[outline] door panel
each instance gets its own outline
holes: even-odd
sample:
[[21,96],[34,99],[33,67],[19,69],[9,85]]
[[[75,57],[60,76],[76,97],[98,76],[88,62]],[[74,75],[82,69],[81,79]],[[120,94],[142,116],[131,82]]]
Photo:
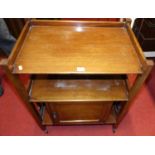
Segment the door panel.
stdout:
[[100,122],[104,122],[107,118],[108,117],[112,106],[112,102],[95,102],[97,103],[91,102],[87,103],[87,102],[77,102],[73,103],[49,103],[48,105],[51,112],[50,113],[52,117],[54,122],[57,124],[61,124],[61,123],[65,124],[74,123],[83,123]]

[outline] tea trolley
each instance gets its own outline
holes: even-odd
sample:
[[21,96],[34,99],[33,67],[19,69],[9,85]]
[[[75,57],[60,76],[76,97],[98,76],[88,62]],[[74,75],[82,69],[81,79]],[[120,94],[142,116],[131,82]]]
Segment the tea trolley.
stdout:
[[[8,59],[2,59],[1,64],[7,76],[12,83],[28,109],[38,124],[43,130],[47,131],[46,125],[65,125],[94,124],[111,124],[114,131],[127,113],[132,103],[132,100],[138,92],[149,74],[153,65],[153,61],[146,60],[128,22],[114,22],[92,21],[74,21],[29,20],[26,24],[20,36],[17,41],[11,54]],[[19,79],[19,75],[24,75],[26,74],[30,75],[28,86],[26,88]]]

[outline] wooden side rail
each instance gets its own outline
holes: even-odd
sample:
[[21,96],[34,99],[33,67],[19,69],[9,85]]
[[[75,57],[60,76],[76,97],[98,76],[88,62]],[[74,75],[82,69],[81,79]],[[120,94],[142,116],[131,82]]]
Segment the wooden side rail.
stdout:
[[41,125],[41,118],[39,114],[35,109],[32,103],[29,102],[29,99],[28,94],[24,86],[20,80],[19,81],[18,75],[16,75],[12,74],[9,68],[8,67],[8,61],[7,59],[3,59],[0,61],[0,65],[4,71],[7,77],[13,85],[17,92],[24,102],[30,113],[32,113],[33,116],[35,120],[40,127],[40,128],[44,130],[46,129],[45,126]]
[[147,67],[143,73],[144,74],[141,74],[137,75],[137,77],[133,85],[129,91],[129,101],[126,101],[128,102],[124,105],[123,109],[117,118],[117,121],[116,128],[118,125],[127,113],[129,108],[132,104],[133,103],[132,101],[137,94],[147,78],[153,67],[154,63],[152,60],[147,60]]

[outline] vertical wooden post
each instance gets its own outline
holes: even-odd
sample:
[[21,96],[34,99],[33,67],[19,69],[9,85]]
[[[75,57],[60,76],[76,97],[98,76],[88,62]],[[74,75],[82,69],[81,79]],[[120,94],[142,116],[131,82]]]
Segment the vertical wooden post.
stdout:
[[35,109],[33,105],[33,104],[30,103],[29,100],[28,94],[24,86],[18,78],[17,75],[13,75],[8,67],[7,63],[7,59],[3,59],[2,61],[1,59],[0,65],[3,69],[7,77],[11,82],[15,88],[17,92],[22,99],[26,105],[26,106],[31,114],[32,114],[35,120],[40,127],[41,129],[45,130],[45,126],[42,125],[41,122],[42,121],[40,116],[38,112]]
[[131,18],[125,18],[124,21],[131,26],[132,21]]
[[127,101],[127,104],[126,102],[122,110],[118,116],[117,119],[117,121],[116,128],[118,125],[127,113],[129,108],[132,104],[132,101],[133,99],[136,95],[144,83],[148,76],[154,64],[153,61],[149,60],[147,60],[147,66],[143,73],[144,74],[138,75],[137,76],[137,77],[132,87],[129,91],[129,101]]

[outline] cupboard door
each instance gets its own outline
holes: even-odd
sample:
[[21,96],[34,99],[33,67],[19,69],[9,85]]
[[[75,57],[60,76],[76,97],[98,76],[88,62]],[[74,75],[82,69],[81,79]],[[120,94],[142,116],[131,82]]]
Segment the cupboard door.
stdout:
[[53,119],[53,122],[56,124],[82,124],[97,123],[101,123],[105,121],[106,121],[107,117],[108,117],[111,110],[112,104],[112,102],[95,102],[97,103],[92,102],[86,103],[88,102],[76,102],[74,103],[49,103],[48,106],[51,112],[50,112]]

